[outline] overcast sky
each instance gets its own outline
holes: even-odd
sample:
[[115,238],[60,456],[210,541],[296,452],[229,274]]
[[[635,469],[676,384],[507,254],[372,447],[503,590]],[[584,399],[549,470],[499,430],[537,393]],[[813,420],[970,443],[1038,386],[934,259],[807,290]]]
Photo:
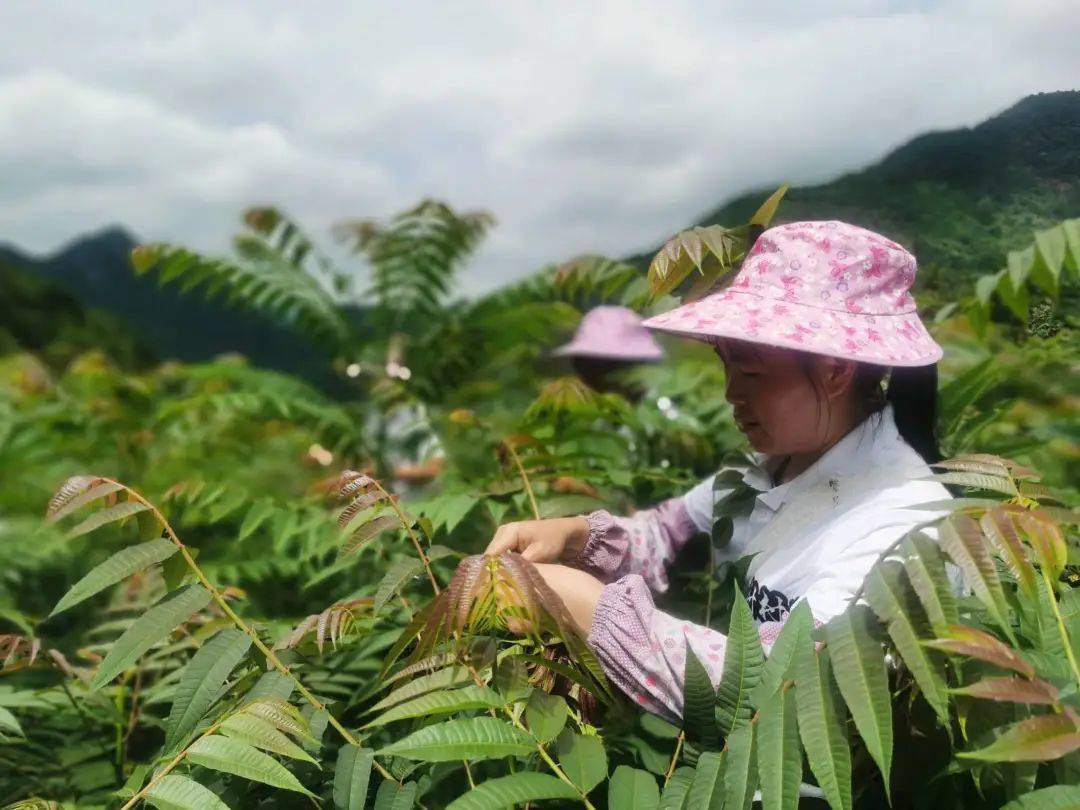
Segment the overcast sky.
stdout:
[[320,237],[342,217],[390,215],[424,196],[442,197],[456,207],[490,209],[500,223],[462,278],[465,290],[480,290],[586,251],[621,255],[648,247],[736,193],[780,182],[820,181],[871,162],[918,132],[977,123],[1032,92],[1080,88],[1080,21],[1075,0],[836,0],[774,0],[502,2],[228,2],[2,0],[0,15],[0,238],[43,253],[90,229],[120,222],[145,240],[172,240],[215,253],[226,251],[241,210],[252,202],[280,204]]

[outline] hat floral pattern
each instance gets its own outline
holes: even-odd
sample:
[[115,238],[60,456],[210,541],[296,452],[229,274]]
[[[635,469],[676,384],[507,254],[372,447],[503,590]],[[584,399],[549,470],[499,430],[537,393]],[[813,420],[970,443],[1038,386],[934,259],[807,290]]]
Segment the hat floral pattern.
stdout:
[[646,328],[704,340],[730,338],[887,366],[916,366],[934,364],[943,354],[922,324],[910,292],[917,268],[915,257],[898,244],[874,232],[839,221],[789,223],[769,229],[760,236],[730,285],[701,299],[647,320]]

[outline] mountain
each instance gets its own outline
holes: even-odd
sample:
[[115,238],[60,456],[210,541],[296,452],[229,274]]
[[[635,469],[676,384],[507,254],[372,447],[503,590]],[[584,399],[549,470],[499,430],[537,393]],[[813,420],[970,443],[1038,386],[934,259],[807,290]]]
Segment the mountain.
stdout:
[[[975,127],[924,134],[899,147],[873,166],[820,185],[791,188],[780,208],[776,223],[812,219],[841,219],[882,232],[912,250],[920,261],[920,285],[924,288],[954,291],[956,283],[967,284],[979,275],[1001,269],[1006,251],[1029,245],[1034,230],[1080,214],[1080,90],[1032,95]],[[736,224],[747,220],[772,187],[737,197],[705,215],[696,224]],[[652,253],[631,257],[636,264],[647,264]]]
[[0,355],[17,351],[32,351],[51,367],[62,369],[77,355],[91,348],[99,348],[116,362],[127,368],[136,368],[148,365],[152,358],[145,346],[135,341],[115,317],[99,311],[87,311],[73,295],[36,273],[0,265]]
[[[127,327],[144,352],[159,360],[200,361],[225,352],[239,352],[256,364],[300,375],[319,384],[334,385],[325,353],[306,344],[302,338],[262,318],[216,302],[205,302],[199,293],[183,295],[175,287],[159,288],[155,278],[135,275],[130,264],[130,252],[138,241],[121,227],[112,227],[78,238],[49,257],[33,258],[10,246],[0,246],[0,266],[49,281],[83,307],[113,315],[113,328]],[[7,326],[8,314],[0,310],[0,326]]]

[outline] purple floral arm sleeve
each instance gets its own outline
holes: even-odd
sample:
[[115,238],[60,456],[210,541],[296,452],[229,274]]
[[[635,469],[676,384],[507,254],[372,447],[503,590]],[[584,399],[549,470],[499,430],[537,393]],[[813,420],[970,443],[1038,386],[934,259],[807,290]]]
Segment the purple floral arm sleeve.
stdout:
[[651,509],[638,512],[627,518],[615,517],[605,511],[594,512],[587,516],[589,535],[587,542],[580,554],[569,563],[590,572],[606,583],[628,574],[639,574],[656,592],[664,592],[668,586],[666,570],[679,551],[696,530],[682,498],[672,498]]
[[[605,587],[595,612],[588,641],[609,678],[636,703],[651,712],[677,721],[682,717],[683,686],[687,645],[691,648],[705,667],[714,686],[718,686],[722,675],[727,638],[722,634],[705,627],[680,620],[656,609],[652,596],[641,575],[628,575]],[[779,621],[759,625],[759,635],[767,654],[783,625]]]

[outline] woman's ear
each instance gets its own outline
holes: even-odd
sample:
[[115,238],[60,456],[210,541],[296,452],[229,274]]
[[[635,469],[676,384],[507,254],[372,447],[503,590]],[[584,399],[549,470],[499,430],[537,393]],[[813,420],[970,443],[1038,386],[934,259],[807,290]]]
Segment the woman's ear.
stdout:
[[839,358],[823,357],[820,370],[823,389],[829,399],[834,400],[840,399],[847,395],[854,387],[858,366],[856,362]]

